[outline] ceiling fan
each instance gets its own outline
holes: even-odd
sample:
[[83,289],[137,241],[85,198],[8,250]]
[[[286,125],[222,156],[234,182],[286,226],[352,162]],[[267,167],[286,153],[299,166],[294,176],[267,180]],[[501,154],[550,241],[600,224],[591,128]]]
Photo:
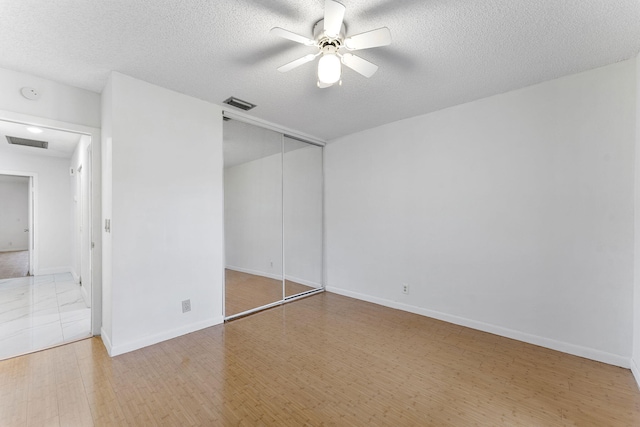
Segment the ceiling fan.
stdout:
[[341,84],[342,64],[368,78],[372,76],[377,70],[378,66],[360,57],[347,52],[389,45],[391,41],[391,34],[388,28],[384,27],[347,37],[343,20],[346,9],[344,5],[334,0],[325,0],[324,18],[315,24],[313,30],[314,38],[310,39],[279,27],[272,28],[270,32],[275,35],[292,41],[317,48],[318,52],[314,54],[309,54],[286,64],[277,69],[281,72],[286,72],[311,61],[320,56],[318,63],[318,87],[323,88],[329,87],[336,83]]

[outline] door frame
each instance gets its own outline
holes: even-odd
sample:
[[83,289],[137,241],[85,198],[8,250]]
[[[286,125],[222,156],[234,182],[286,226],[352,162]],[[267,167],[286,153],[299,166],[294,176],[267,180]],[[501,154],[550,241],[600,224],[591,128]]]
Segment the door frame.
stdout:
[[[98,128],[4,110],[0,110],[0,120],[44,128],[66,131],[89,136],[91,140],[89,146],[91,150],[90,167],[89,171],[91,175],[87,181],[91,184],[90,195],[90,233],[92,241],[90,252],[91,284],[92,288],[91,297],[91,329],[92,335],[99,335],[102,324],[102,242],[101,225],[102,221],[101,214],[101,176],[100,157],[95,153],[100,153],[101,135],[101,130]],[[39,245],[39,237],[37,232],[38,220],[38,174],[21,171],[0,171],[0,173],[13,174],[32,177],[34,193],[34,219],[32,231],[34,238],[34,275],[38,275],[38,255],[36,249]]]
[[38,268],[37,250],[39,243],[38,239],[39,235],[35,230],[38,224],[37,207],[38,195],[37,191],[38,185],[38,174],[34,172],[8,170],[0,169],[0,175],[17,176],[29,178],[28,191],[29,191],[28,206],[28,224],[29,234],[28,238],[29,262],[29,267],[28,271],[30,275],[36,275]]

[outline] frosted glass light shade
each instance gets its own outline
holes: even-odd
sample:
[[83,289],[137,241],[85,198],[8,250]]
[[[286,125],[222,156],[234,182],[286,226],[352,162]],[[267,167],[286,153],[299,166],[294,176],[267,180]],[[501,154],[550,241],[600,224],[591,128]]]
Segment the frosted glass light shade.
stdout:
[[327,84],[331,84],[335,83],[340,80],[341,74],[341,62],[337,55],[330,53],[323,54],[318,63],[318,78],[320,82]]

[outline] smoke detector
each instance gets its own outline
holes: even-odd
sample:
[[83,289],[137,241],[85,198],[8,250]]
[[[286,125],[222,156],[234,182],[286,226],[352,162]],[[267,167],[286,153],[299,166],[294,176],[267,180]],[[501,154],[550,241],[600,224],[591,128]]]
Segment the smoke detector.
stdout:
[[38,100],[40,97],[40,92],[34,88],[30,87],[23,87],[20,91],[23,97],[29,100]]

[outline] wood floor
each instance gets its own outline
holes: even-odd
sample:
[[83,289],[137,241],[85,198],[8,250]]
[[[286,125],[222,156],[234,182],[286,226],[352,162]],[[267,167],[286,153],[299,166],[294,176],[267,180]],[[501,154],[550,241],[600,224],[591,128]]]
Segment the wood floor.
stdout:
[[630,371],[419,316],[328,293],[323,293],[110,359],[98,337],[49,350],[0,362],[0,426],[148,425],[281,426],[321,425],[352,426],[500,426],[616,426],[640,426],[640,394]]
[[[225,269],[225,315],[229,316],[269,304],[283,299],[283,290],[282,281],[261,276],[240,272],[233,270]],[[285,280],[285,295],[286,297],[313,290],[314,288],[287,280]]]

